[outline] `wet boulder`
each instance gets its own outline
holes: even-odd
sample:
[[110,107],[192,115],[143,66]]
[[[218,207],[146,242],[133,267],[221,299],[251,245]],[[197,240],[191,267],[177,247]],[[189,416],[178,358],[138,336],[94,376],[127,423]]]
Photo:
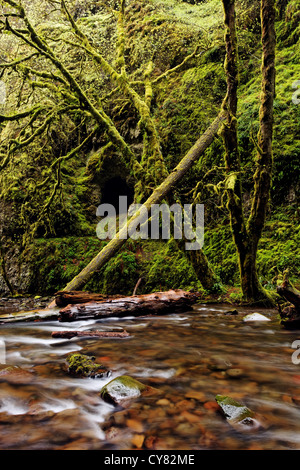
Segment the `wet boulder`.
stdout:
[[74,353],[67,356],[68,370],[68,374],[75,376],[80,377],[101,378],[110,376],[110,371],[102,365],[95,362],[96,357],[92,356],[83,355],[79,353]]
[[261,419],[258,419],[258,416],[254,412],[244,405],[238,402],[229,396],[217,395],[215,399],[220,408],[223,415],[226,419],[229,424],[237,430],[244,432],[251,431],[255,431],[263,427],[264,427]]
[[16,365],[14,365],[0,364],[0,382],[4,381],[7,382],[17,384],[27,384],[32,382],[35,378],[35,377],[34,373],[28,370],[22,368]]
[[270,318],[266,317],[266,316],[256,312],[254,312],[254,313],[246,315],[247,316],[243,317],[243,321],[255,321],[253,322],[260,321],[270,321]]
[[100,395],[103,400],[114,405],[119,405],[125,408],[132,400],[144,395],[152,395],[158,393],[158,391],[152,387],[146,385],[131,377],[126,375],[121,376],[117,377],[104,386],[100,392]]

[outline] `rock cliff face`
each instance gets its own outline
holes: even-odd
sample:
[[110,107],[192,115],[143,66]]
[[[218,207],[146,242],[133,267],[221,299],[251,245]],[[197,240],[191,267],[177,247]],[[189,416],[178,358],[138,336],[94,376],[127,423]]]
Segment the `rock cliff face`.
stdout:
[[[18,151],[13,162],[1,171],[0,212],[0,231],[2,250],[2,265],[16,291],[33,293],[52,292],[61,289],[100,248],[96,235],[96,209],[104,196],[121,191],[113,181],[123,181],[130,193],[135,183],[131,170],[124,165],[121,153],[107,146],[104,132],[62,166],[62,190],[54,195],[48,210],[41,217],[41,208],[51,195],[56,176],[52,174],[51,185],[36,188],[35,182],[41,182],[47,169],[57,157],[72,150],[90,130],[89,118],[57,116],[44,136],[36,139],[29,146]],[[132,80],[138,83],[142,78],[146,64],[153,60],[155,77],[176,66],[199,45],[199,53],[177,73],[169,76],[155,88],[152,106],[162,144],[162,150],[167,166],[170,171],[215,116],[223,99],[226,88],[223,66],[224,52],[223,12],[219,0],[146,0],[128,0],[126,4],[125,39],[126,68]],[[300,234],[292,227],[296,224],[299,187],[299,146],[295,138],[299,121],[300,106],[292,102],[293,85],[299,78],[299,14],[296,0],[280,2],[278,17],[277,96],[275,105],[273,203],[273,214],[262,243],[261,257],[262,275],[268,278],[268,271],[275,266],[280,270],[291,264],[295,277],[299,267],[292,254]],[[93,102],[102,99],[104,109],[117,124],[118,130],[134,150],[142,157],[142,131],[138,125],[138,117],[123,93],[116,93],[107,74],[92,66],[91,60],[80,50],[71,45],[72,37],[65,15],[46,2],[25,0],[24,4],[32,21],[46,37],[55,37],[54,45],[67,68],[72,71]],[[245,176],[244,185],[251,191],[250,156],[255,148],[251,136],[256,133],[257,99],[260,83],[259,2],[236,0],[241,67],[240,88],[240,144]],[[109,63],[115,64],[117,47],[115,10],[119,8],[119,1],[81,1],[73,0],[67,3],[76,21]],[[237,264],[230,234],[226,232],[227,220],[223,210],[216,209],[221,196],[212,197],[209,187],[205,185],[202,195],[206,205],[207,219],[206,251],[220,278],[220,283],[236,282]],[[101,275],[106,281],[97,280],[90,288],[117,293],[110,288],[123,276],[124,284],[119,286],[124,294],[131,293],[145,266],[142,256],[136,256],[141,247],[136,245],[128,249]],[[159,252],[163,250],[167,272],[177,267],[178,286],[170,276],[167,288],[196,287],[191,270],[173,249],[158,246],[152,248],[143,288],[160,290],[162,268],[158,268]],[[57,96],[36,86],[31,88],[14,70],[3,76],[7,90],[7,100],[0,108],[0,114],[12,114],[21,100],[28,103],[57,102]],[[223,166],[223,151],[221,143],[217,141],[206,154],[205,160],[192,171],[178,190],[185,195],[201,180],[212,186],[217,184],[221,177],[217,170],[207,176],[210,168]],[[18,122],[0,123],[0,145],[18,136],[21,130]],[[10,60],[19,46],[8,34],[1,38],[4,55],[0,62]],[[0,272],[0,294],[4,295],[10,292]],[[291,245],[284,259],[280,255],[288,240]],[[219,247],[226,243],[226,253],[221,256]],[[272,257],[264,256],[271,245]],[[277,226],[275,234],[270,227],[272,223]],[[38,68],[41,64],[33,62],[32,67]],[[28,244],[28,236],[35,234]]]

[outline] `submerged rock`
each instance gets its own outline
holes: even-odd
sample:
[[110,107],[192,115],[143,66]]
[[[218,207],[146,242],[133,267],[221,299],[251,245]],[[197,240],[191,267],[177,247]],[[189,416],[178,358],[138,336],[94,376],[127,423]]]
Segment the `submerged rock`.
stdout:
[[157,390],[149,386],[145,385],[137,380],[129,376],[124,375],[115,378],[105,385],[100,392],[101,398],[106,401],[115,405],[119,405],[124,406],[133,399],[140,397],[142,395],[150,395],[154,394],[158,392]]
[[244,370],[240,368],[231,368],[226,371],[226,376],[230,377],[231,378],[239,378],[243,376],[244,374]]
[[71,375],[82,377],[86,377],[97,378],[107,377],[110,375],[110,371],[105,367],[101,364],[95,363],[95,356],[90,356],[84,355],[77,353],[72,353],[67,358],[67,363],[69,364],[68,371]]
[[224,416],[231,426],[240,431],[255,431],[263,427],[261,421],[258,420],[254,412],[244,405],[236,401],[232,398],[228,396],[218,395],[215,398],[217,403],[221,409]]
[[5,381],[10,383],[21,384],[26,384],[30,383],[34,380],[35,376],[34,373],[15,365],[0,364],[0,382]]
[[271,320],[267,317],[259,313],[255,312],[254,313],[246,315],[247,316],[243,317],[243,321],[269,321]]
[[237,315],[240,313],[235,309],[231,310],[229,310],[223,313],[226,315]]

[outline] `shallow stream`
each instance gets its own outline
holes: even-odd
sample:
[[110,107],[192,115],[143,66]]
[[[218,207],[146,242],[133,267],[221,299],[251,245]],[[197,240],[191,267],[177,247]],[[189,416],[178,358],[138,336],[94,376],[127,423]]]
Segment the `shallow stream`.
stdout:
[[[196,305],[191,312],[156,317],[92,320],[69,323],[53,321],[7,324],[0,325],[0,362],[19,366],[31,373],[16,381],[3,379],[0,383],[0,449],[89,450],[158,449],[162,450],[241,449],[300,449],[300,371],[294,341],[300,339],[300,331],[286,331],[279,324],[276,311],[239,308],[237,315],[227,314],[228,306],[212,305]],[[99,395],[101,388],[113,378],[124,374],[129,375],[159,390],[158,395],[138,398],[124,409],[105,403]],[[233,428],[220,412],[215,400],[215,395],[228,395],[257,413],[263,425],[259,430],[240,432]],[[111,370],[111,376],[105,379],[75,378],[68,375],[65,361],[68,354],[77,351],[94,357]],[[58,330],[112,329],[124,329],[131,335],[124,339],[78,337],[71,339],[53,339],[51,333]],[[243,316],[257,310],[271,319],[266,322],[243,322]]]

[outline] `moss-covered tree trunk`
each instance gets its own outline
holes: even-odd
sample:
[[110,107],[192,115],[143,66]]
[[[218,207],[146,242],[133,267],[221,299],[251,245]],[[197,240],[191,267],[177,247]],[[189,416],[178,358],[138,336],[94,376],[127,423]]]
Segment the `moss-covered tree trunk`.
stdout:
[[[176,187],[178,183],[184,176],[191,167],[209,146],[212,142],[217,134],[220,127],[224,119],[224,114],[222,111],[211,125],[198,140],[177,166],[159,186],[154,191],[144,204],[148,212],[153,204],[159,204],[172,189]],[[120,249],[126,241],[128,231],[139,215],[140,211],[137,211],[122,229],[116,235],[92,260],[77,276],[73,278],[63,290],[66,291],[80,290],[93,276],[95,272],[100,270]],[[212,278],[209,269],[202,273],[201,279],[202,285],[208,288],[211,287],[211,282]]]
[[261,285],[258,278],[256,262],[258,245],[264,225],[269,201],[272,172],[272,141],[273,119],[273,104],[275,93],[275,48],[276,44],[275,27],[275,0],[261,0],[261,16],[263,55],[262,60],[262,86],[260,116],[260,127],[257,147],[256,170],[254,176],[254,189],[249,219],[245,221],[242,199],[241,170],[238,142],[237,119],[238,61],[238,52],[235,22],[235,0],[223,0],[225,19],[225,34],[226,52],[225,69],[227,80],[227,94],[222,107],[228,115],[222,131],[225,149],[225,158],[227,174],[226,187],[228,198],[228,206],[232,231],[238,255],[241,285],[244,298],[249,301],[256,302],[272,303],[271,298]]
[[7,274],[6,265],[6,261],[4,251],[2,244],[1,237],[0,239],[0,273],[2,276],[10,292],[13,296],[17,294],[12,284],[11,283]]
[[[30,55],[4,64],[0,63],[0,70],[18,69],[25,82],[30,77],[30,86],[49,89],[62,103],[61,110],[55,106],[47,113],[42,124],[35,132],[33,124],[44,108],[42,103],[40,107],[35,105],[28,110],[5,116],[0,115],[0,122],[18,121],[24,118],[30,118],[30,125],[32,132],[28,139],[21,135],[10,144],[0,163],[0,169],[5,169],[11,162],[15,153],[45,133],[57,114],[66,115],[72,110],[83,116],[82,124],[87,119],[93,121],[94,129],[78,146],[67,153],[56,158],[47,170],[47,175],[43,181],[39,181],[36,188],[46,187],[52,183],[53,176],[48,170],[56,173],[56,181],[50,197],[40,209],[34,225],[26,221],[26,232],[24,236],[24,245],[35,236],[40,224],[45,218],[58,190],[62,187],[63,172],[61,170],[61,163],[69,160],[83,150],[101,135],[108,141],[98,153],[98,164],[103,163],[106,149],[113,146],[135,180],[135,202],[140,203],[146,200],[145,205],[156,204],[172,189],[173,175],[168,176],[168,169],[164,158],[159,134],[151,108],[154,87],[170,75],[179,71],[191,59],[197,55],[199,46],[179,64],[154,77],[154,65],[151,60],[145,68],[142,79],[132,81],[129,64],[126,63],[125,18],[125,0],[120,0],[116,26],[116,58],[114,66],[102,55],[72,15],[69,9],[70,2],[61,0],[61,10],[72,31],[71,39],[62,40],[77,49],[110,79],[111,84],[115,87],[111,94],[119,92],[130,102],[139,119],[137,128],[143,137],[143,150],[141,158],[134,148],[125,139],[111,117],[105,112],[103,104],[107,98],[96,100],[91,90],[87,89],[72,68],[67,66],[65,58],[47,34],[43,35],[27,13],[27,3],[14,0],[2,0],[3,5],[8,10],[5,21],[0,19],[0,23],[6,33],[12,35],[30,51]],[[101,253],[67,286],[68,290],[80,288],[90,279],[93,273],[101,268],[119,249],[127,239],[124,233],[109,243]],[[197,256],[200,268],[197,273],[201,276],[199,280],[205,288],[211,289],[215,282],[213,273],[205,255],[201,251]],[[36,70],[37,66],[30,63],[30,59],[33,55],[38,56],[34,59],[41,65],[41,70]],[[47,224],[52,227],[50,216]],[[177,175],[182,174],[177,166]],[[43,111],[47,112],[48,104]],[[36,76],[41,79],[37,83]],[[152,195],[153,188],[157,188]]]

